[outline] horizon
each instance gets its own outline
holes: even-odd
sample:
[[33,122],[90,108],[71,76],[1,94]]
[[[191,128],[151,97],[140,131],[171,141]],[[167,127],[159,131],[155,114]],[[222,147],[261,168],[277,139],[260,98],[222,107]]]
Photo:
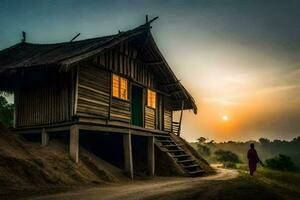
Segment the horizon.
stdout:
[[82,33],[77,40],[113,34],[133,28],[145,22],[145,15],[150,13],[149,18],[159,16],[159,20],[153,23],[152,33],[159,48],[175,74],[195,99],[198,107],[198,115],[194,115],[191,111],[184,111],[182,137],[191,142],[200,137],[204,137],[218,142],[229,141],[249,141],[263,138],[285,140],[289,141],[300,136],[300,72],[300,39],[298,35],[300,28],[296,23],[300,18],[299,14],[300,2],[293,1],[272,3],[256,1],[225,1],[228,3],[217,1],[189,1],[185,2],[177,1],[154,1],[150,2],[142,1],[94,1],[90,0],[85,2],[75,1],[31,1],[26,2],[4,1],[0,7],[0,24],[2,28],[0,32],[0,50],[20,42],[22,30],[27,33],[27,41],[34,43],[52,43],[68,41],[78,33]]

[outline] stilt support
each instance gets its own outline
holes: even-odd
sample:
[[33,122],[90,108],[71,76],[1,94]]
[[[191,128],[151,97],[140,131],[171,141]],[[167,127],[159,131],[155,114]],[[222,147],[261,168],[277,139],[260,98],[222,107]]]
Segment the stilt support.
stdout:
[[69,147],[70,155],[71,159],[76,163],[78,163],[79,157],[79,131],[78,126],[74,125],[73,124],[70,128],[70,143]]
[[49,142],[49,136],[47,132],[46,133],[45,128],[42,129],[41,138],[41,145],[43,146],[47,146]]
[[124,169],[126,174],[132,179],[133,179],[133,167],[132,152],[131,135],[130,133],[123,135],[123,139],[124,157]]
[[150,176],[154,176],[155,174],[155,157],[154,140],[154,136],[150,136],[149,138],[148,136],[148,166],[149,174]]

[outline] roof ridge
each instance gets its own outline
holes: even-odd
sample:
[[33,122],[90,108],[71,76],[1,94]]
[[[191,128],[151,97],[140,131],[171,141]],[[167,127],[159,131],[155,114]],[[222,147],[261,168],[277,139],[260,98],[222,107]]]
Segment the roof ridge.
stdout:
[[[119,32],[116,34],[106,35],[97,37],[93,37],[80,40],[72,41],[73,42],[67,41],[63,42],[47,43],[43,43],[25,42],[21,42],[14,45],[14,46],[19,44],[32,45],[36,46],[53,45],[62,45],[72,43],[74,44],[75,43],[85,42],[91,40],[103,39],[118,36],[124,34],[125,34],[132,31],[136,31],[141,28],[147,28],[146,24],[142,24],[142,25],[135,27],[135,28],[120,32]],[[7,47],[9,48],[13,47],[12,45],[11,47]]]

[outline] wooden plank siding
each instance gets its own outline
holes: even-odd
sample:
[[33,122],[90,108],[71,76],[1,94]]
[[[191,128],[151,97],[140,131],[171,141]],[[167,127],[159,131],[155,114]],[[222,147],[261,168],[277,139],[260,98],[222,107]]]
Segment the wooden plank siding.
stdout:
[[172,117],[173,111],[172,113],[170,99],[166,97],[164,99],[164,121],[163,119],[164,123],[164,131],[171,132],[172,130],[172,121],[173,115]]
[[94,117],[107,119],[109,115],[110,93],[110,73],[107,71],[87,64],[79,66],[78,78],[78,82],[77,107],[75,115],[79,116],[90,117]]
[[152,108],[150,108],[147,106],[145,106],[145,128],[154,129],[156,129],[156,110]]
[[[86,62],[81,64],[80,69],[78,74],[79,78],[78,87],[78,97],[77,114],[78,116],[103,118],[110,121],[116,121],[127,124],[131,124],[131,91],[130,82],[132,81],[146,88],[158,90],[159,83],[151,69],[151,66],[147,66],[144,62],[140,60],[136,48],[128,42],[124,42],[118,46],[103,53]],[[159,107],[155,109],[150,108],[145,105],[147,95],[143,94],[144,102],[144,127],[150,129],[158,129],[171,132],[172,126],[172,117],[171,104],[168,102],[163,108]],[[128,88],[129,92],[128,94],[129,100],[124,100],[113,97],[111,93],[111,86],[112,82],[111,77],[112,72],[128,79],[129,83]],[[158,126],[158,120],[157,109],[160,108],[162,117],[160,126]]]
[[138,56],[138,53],[135,47],[133,46],[127,41],[127,42],[122,43],[118,46],[101,54],[101,55],[97,56],[92,59],[92,63],[97,66],[101,66],[103,68],[125,77],[131,79],[144,86],[153,88],[157,88],[159,84],[156,83],[155,76],[152,71],[150,66],[149,68]]
[[[48,72],[50,73],[34,74],[28,74],[21,78],[18,90],[16,94],[16,117],[17,115],[16,123],[16,127],[21,127],[30,126],[51,124],[55,123],[60,122],[70,121],[72,113],[71,104],[72,95],[71,90],[71,73],[58,73]],[[34,77],[39,77],[40,80],[34,80],[33,76]]]
[[115,98],[112,98],[111,107],[110,120],[113,121],[119,121],[129,123],[131,122],[131,115],[130,102],[128,101],[123,100]]

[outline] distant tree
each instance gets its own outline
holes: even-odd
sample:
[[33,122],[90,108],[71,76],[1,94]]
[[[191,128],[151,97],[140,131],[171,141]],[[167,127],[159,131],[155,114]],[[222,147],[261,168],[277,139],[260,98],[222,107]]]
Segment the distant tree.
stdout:
[[269,145],[271,142],[269,139],[265,138],[260,138],[259,141],[261,144],[265,146],[265,145]]
[[203,137],[201,137],[197,139],[198,141],[198,143],[202,144],[203,142],[204,144],[207,139]]
[[272,169],[281,170],[292,171],[296,169],[296,167],[294,163],[290,157],[286,155],[280,154],[279,155],[272,158],[266,160],[265,162],[267,167]]
[[214,153],[216,156],[216,160],[222,163],[230,162],[231,163],[239,163],[241,162],[237,154],[234,153],[230,151],[222,150],[221,149],[214,152],[216,153]]
[[207,141],[207,139],[203,137],[201,137],[197,139],[198,141],[197,146],[197,150],[200,155],[207,157],[211,155],[211,153],[210,149],[205,142]]
[[0,95],[0,122],[7,126],[7,127],[11,127],[13,124],[13,112],[14,108],[13,104],[8,103],[6,99],[3,95]]

